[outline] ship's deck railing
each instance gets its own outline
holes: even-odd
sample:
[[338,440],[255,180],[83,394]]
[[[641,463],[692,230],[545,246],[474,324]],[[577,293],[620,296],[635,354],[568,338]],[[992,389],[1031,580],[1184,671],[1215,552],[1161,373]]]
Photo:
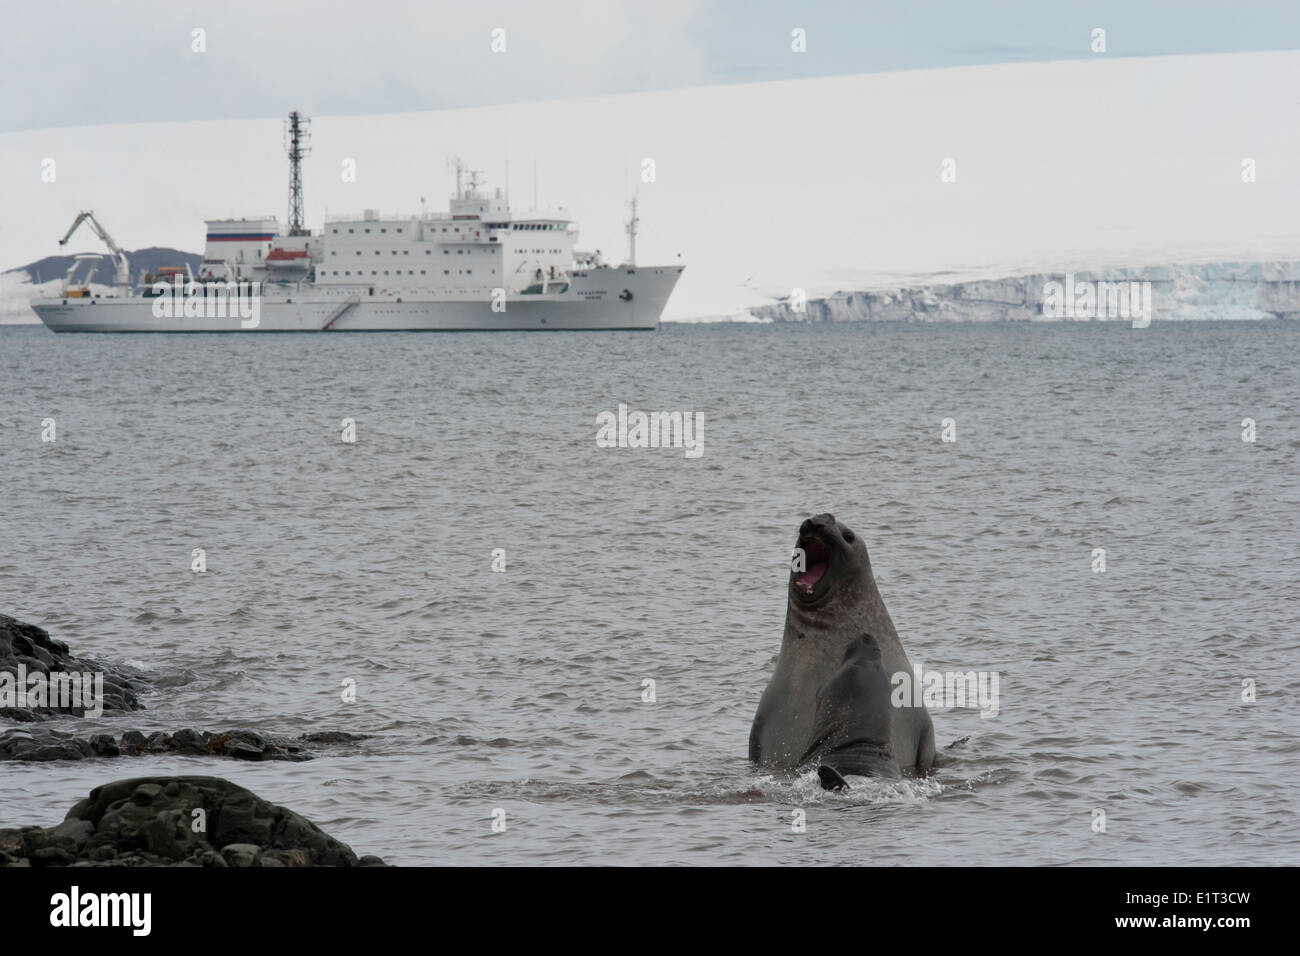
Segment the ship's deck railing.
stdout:
[[[331,214],[326,216],[324,220],[325,224],[344,222],[387,222],[391,221],[406,222],[422,218],[414,213],[397,213],[377,212],[376,216],[368,216],[364,213],[356,214]],[[434,218],[426,215],[425,219]]]
[[436,222],[498,222],[510,224],[526,224],[542,222],[561,223],[565,225],[565,231],[577,232],[577,223],[563,214],[529,213],[512,214],[496,213],[485,215],[475,219],[459,219],[446,212],[433,212],[423,214],[377,212],[375,216],[368,216],[364,213],[344,214],[329,214],[323,220],[325,225],[338,223],[377,222],[407,222],[411,221]]

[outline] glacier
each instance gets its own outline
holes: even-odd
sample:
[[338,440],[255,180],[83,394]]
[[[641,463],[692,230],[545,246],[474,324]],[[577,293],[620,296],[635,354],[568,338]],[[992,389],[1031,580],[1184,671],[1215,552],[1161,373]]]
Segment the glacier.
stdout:
[[[825,321],[896,321],[909,320],[938,322],[1039,321],[1089,321],[1090,315],[1074,319],[1044,314],[1044,297],[1049,283],[1064,283],[1065,274],[1040,272],[993,279],[870,290],[844,291],[808,300],[802,310],[790,295],[776,303],[747,309],[752,320],[774,322]],[[1193,263],[1073,272],[1075,282],[1151,282],[1153,321],[1281,319],[1300,319],[1300,261],[1250,263]],[[1099,318],[1119,319],[1115,314]]]

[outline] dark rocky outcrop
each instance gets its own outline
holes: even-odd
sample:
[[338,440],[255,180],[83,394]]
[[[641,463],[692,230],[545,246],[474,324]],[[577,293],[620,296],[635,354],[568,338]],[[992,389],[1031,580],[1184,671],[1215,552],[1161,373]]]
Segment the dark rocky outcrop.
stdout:
[[384,866],[376,856],[357,857],[351,848],[326,834],[311,821],[226,780],[217,777],[185,776],[181,777],[146,777],[118,781],[98,787],[71,809],[62,823],[48,828],[33,826],[0,830],[0,866],[265,866]]
[[[22,675],[103,674],[102,703],[105,712],[142,710],[137,694],[146,690],[146,683],[136,675],[92,659],[80,659],[71,655],[66,643],[51,638],[44,629],[0,613],[0,694],[6,686],[11,692]],[[62,715],[85,716],[82,706],[59,706],[57,699],[44,706],[5,706],[5,699],[0,695],[0,717],[21,721],[34,722]]]
[[160,731],[148,734],[133,729],[120,735],[104,734],[80,736],[43,727],[0,731],[0,761],[13,760],[33,762],[157,754],[211,755],[258,761],[267,760],[301,761],[312,759],[314,747],[364,740],[367,736],[338,732],[322,732],[302,735],[296,738],[279,735],[265,735],[245,729],[216,733],[186,729],[170,733]]

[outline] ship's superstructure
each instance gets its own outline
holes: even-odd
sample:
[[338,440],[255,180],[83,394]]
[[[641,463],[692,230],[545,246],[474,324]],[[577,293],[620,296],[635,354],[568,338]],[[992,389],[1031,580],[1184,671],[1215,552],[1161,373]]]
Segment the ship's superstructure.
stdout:
[[[684,266],[637,267],[632,253],[625,265],[609,266],[596,254],[577,251],[577,225],[561,213],[513,214],[500,190],[484,192],[480,174],[456,162],[456,189],[447,211],[395,217],[368,210],[359,216],[327,218],[320,234],[301,227],[301,179],[297,164],[305,150],[305,119],[294,113],[287,129],[291,161],[290,224],[284,229],[275,217],[207,221],[205,251],[198,275],[145,276],[137,293],[121,286],[116,295],[94,296],[70,271],[61,297],[34,302],[35,312],[54,331],[268,331],[570,329],[654,329]],[[634,206],[628,232],[634,251],[637,219]],[[234,304],[240,296],[250,299],[241,312]]]

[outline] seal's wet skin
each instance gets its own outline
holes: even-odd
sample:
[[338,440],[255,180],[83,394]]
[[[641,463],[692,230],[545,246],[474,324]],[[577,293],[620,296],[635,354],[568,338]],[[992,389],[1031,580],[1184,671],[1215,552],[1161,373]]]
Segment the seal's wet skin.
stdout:
[[817,761],[819,776],[824,789],[839,790],[849,786],[845,778],[850,776],[898,779],[902,774],[891,747],[893,709],[890,698],[890,677],[883,665],[880,650],[873,636],[864,634],[846,649],[841,666],[819,691],[812,739],[800,762],[801,766]]
[[823,785],[843,786],[843,775],[880,776],[925,773],[934,760],[934,728],[924,706],[894,707],[890,701],[891,675],[913,672],[875,582],[865,544],[858,535],[826,513],[802,522],[795,546],[803,551],[803,562],[792,564],[785,631],[776,667],[759,704],[750,735],[749,758],[774,770],[792,770],[814,759],[820,759]]

